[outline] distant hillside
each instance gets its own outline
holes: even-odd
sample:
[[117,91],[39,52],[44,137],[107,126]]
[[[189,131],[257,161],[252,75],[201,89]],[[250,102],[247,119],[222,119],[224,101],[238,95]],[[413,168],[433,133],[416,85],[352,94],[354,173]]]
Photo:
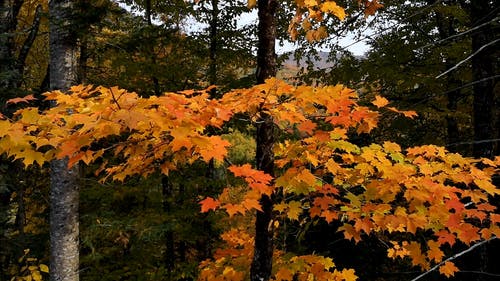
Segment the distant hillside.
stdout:
[[[313,61],[314,67],[316,69],[320,69],[332,67],[334,65],[332,62],[328,62],[329,52],[319,52],[318,55],[318,59]],[[306,66],[306,59],[302,58],[299,62],[298,65],[296,59],[293,53],[289,55],[289,58],[284,61],[282,65],[282,68],[286,68],[297,69]]]

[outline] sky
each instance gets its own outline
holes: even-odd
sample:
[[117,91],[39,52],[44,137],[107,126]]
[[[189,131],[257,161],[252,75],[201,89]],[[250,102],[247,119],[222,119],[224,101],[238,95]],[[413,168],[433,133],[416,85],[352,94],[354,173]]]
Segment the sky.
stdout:
[[[354,41],[354,34],[347,34],[347,36],[341,39],[339,43],[341,47],[344,47],[356,56],[362,56],[369,50],[369,46],[365,42],[361,41]],[[237,22],[242,26],[257,21],[257,11],[255,8],[252,12],[243,14]],[[293,42],[287,41],[281,46],[276,41],[276,53],[280,54],[293,51],[297,48]],[[198,24],[192,24],[192,25],[185,27],[187,32],[196,31],[202,28],[202,26]],[[131,7],[121,2],[117,1],[119,6],[131,12]],[[324,49],[320,50],[321,51],[327,52],[330,50]],[[137,12],[133,12],[137,14],[142,14]]]

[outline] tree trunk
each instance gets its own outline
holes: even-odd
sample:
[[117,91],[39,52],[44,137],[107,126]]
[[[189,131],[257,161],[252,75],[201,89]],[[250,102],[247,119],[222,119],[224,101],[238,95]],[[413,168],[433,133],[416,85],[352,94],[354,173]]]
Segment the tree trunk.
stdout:
[[[258,42],[256,79],[258,84],[263,83],[267,78],[276,76],[276,56],[275,51],[276,29],[276,11],[280,2],[273,0],[258,0],[258,16],[259,20],[258,29]],[[273,234],[269,226],[272,220],[273,202],[269,196],[263,195],[260,200],[262,207],[262,212],[258,211],[256,217],[255,243],[253,260],[251,265],[250,276],[251,281],[266,281],[270,279],[272,270],[273,244]],[[275,141],[274,126],[271,116],[266,114],[262,114],[257,123],[256,150],[256,168],[274,176],[274,159],[273,146]]]
[[[50,240],[51,246],[50,281],[79,281],[79,228],[78,205],[79,201],[78,176],[78,170],[77,165],[69,169],[67,159],[55,160],[51,162],[50,220]],[[64,91],[77,82],[77,64],[78,60],[77,51],[77,40],[71,28],[72,13],[75,2],[68,0],[53,0],[49,2],[50,20],[50,86],[51,90],[59,89]]]
[[[494,128],[496,119],[493,115],[494,109],[494,104],[495,86],[498,82],[498,78],[492,79],[497,72],[498,67],[499,47],[500,43],[491,44],[499,38],[499,28],[497,24],[491,23],[472,33],[472,54],[476,53],[472,58],[472,63],[473,81],[479,82],[473,85],[474,96],[473,107],[474,114],[473,118],[474,126],[474,140],[473,153],[474,157],[483,157],[492,158],[494,155],[494,144],[493,140],[496,136],[500,128]],[[498,14],[494,12],[496,7],[487,1],[471,1],[470,6],[471,26],[477,26],[486,22],[492,21]]]
[[2,100],[10,98],[16,95],[17,84],[20,78],[20,73],[18,73],[17,65],[15,57],[15,47],[14,36],[17,26],[17,17],[24,1],[22,0],[0,0],[0,88]]
[[212,10],[211,9],[210,30],[210,48],[209,57],[210,61],[209,70],[209,82],[212,86],[217,84],[217,62],[218,28],[218,19],[219,13],[218,4],[219,0],[211,0]]
[[[446,118],[447,126],[447,131],[446,144],[449,145],[449,150],[453,152],[458,152],[459,148],[456,144],[460,141],[460,137],[458,124],[456,114],[458,102],[461,93],[460,90],[455,90],[447,92],[447,110],[448,110]],[[438,29],[439,39],[444,40],[447,38],[456,34],[454,26],[455,17],[445,15],[437,9],[435,17],[437,29]],[[458,88],[462,83],[457,77],[455,73],[452,72],[446,75],[445,88],[451,89]],[[456,62],[455,58],[446,57],[446,61],[445,66],[447,70],[455,66]],[[448,3],[444,2],[439,5],[449,5],[453,4],[453,0]],[[433,5],[437,3],[433,0],[428,2],[428,6]],[[446,53],[442,55],[448,56],[448,54]]]

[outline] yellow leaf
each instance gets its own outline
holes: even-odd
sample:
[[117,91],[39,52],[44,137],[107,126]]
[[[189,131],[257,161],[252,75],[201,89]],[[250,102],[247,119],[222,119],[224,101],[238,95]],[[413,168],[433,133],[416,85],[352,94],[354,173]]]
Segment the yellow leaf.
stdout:
[[32,270],[31,275],[34,281],[41,281],[42,279],[42,277],[39,271],[33,271]]
[[292,220],[298,220],[299,216],[302,211],[302,206],[300,202],[296,201],[292,201],[288,203],[288,218]]
[[323,12],[332,14],[341,20],[344,20],[346,16],[345,11],[342,7],[338,6],[335,1],[326,1],[326,2],[322,4],[321,9]]
[[500,194],[500,189],[499,189],[489,181],[484,179],[474,179],[474,183],[480,188],[484,190],[491,195]]
[[256,0],[248,0],[247,5],[248,8],[251,9],[255,7],[256,5]]
[[40,271],[44,272],[49,273],[49,269],[47,265],[43,264],[40,264],[39,267],[40,267]]

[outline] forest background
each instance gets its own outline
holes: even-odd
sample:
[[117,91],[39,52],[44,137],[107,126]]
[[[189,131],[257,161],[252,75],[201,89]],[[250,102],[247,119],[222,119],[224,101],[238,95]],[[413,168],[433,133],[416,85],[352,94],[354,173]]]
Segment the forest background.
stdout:
[[[276,13],[277,38],[283,40],[295,39],[297,49],[289,56],[299,61],[295,66],[284,53],[276,59],[281,66],[277,76],[292,85],[333,85],[341,83],[357,91],[360,105],[382,109],[387,101],[400,110],[384,110],[377,127],[369,133],[349,134],[349,141],[360,147],[371,143],[398,142],[403,149],[424,144],[434,144],[469,157],[497,159],[495,163],[482,162],[483,168],[498,165],[500,131],[498,73],[499,57],[499,8],[494,1],[466,1],[450,0],[402,1],[384,1],[381,7],[362,7],[358,1],[337,1],[338,5],[345,8],[346,17],[341,20],[334,17],[322,21],[321,26],[303,22],[298,30],[290,29],[296,6],[295,1],[283,1]],[[245,114],[234,118],[221,128],[211,128],[208,134],[217,135],[232,144],[224,161],[197,161],[177,167],[166,176],[156,172],[147,177],[133,176],[124,181],[101,181],[95,174],[101,163],[80,166],[80,250],[79,275],[82,280],[196,280],[203,270],[213,278],[240,279],[238,264],[220,268],[213,256],[232,243],[248,258],[252,229],[246,234],[231,232],[228,226],[251,229],[254,215],[225,207],[230,216],[221,212],[200,212],[200,203],[203,210],[215,208],[206,198],[218,198],[220,193],[232,200],[246,193],[235,173],[226,172],[225,166],[255,163],[256,131]],[[71,30],[78,48],[76,83],[121,87],[144,98],[194,89],[202,93],[209,85],[218,85],[207,92],[215,100],[235,88],[250,88],[256,84],[258,27],[252,24],[241,26],[236,19],[250,10],[247,1],[123,1],[142,15],[135,15],[121,8],[114,1],[73,1]],[[393,242],[406,240],[408,233],[387,230],[375,233],[361,228],[347,235],[342,220],[332,221],[308,216],[307,195],[302,193],[283,200],[280,213],[272,221],[280,230],[273,239],[277,249],[303,257],[319,255],[332,259],[344,279],[354,279],[353,272],[362,280],[410,280],[457,253],[472,250],[454,260],[459,269],[442,267],[441,273],[462,280],[495,280],[500,274],[497,264],[499,259],[498,238],[473,249],[473,243],[489,240],[483,237],[452,243],[438,251],[428,246],[421,246],[422,258],[430,259],[426,266],[414,260],[416,249]],[[46,265],[49,261],[49,168],[33,158],[27,169],[23,168],[29,157],[16,160],[4,154],[0,168],[0,280],[37,280],[48,277]],[[12,119],[16,111],[28,105],[48,108],[41,94],[50,90],[49,64],[49,4],[45,1],[2,1],[0,31],[0,79],[2,115]],[[364,57],[354,56],[338,44],[338,39],[347,33],[354,33],[371,46]],[[488,218],[479,224],[498,236],[498,209],[484,205]],[[294,259],[286,255],[278,260],[298,276],[300,271],[316,272],[311,265],[318,263],[328,270],[325,260],[310,262],[311,266],[293,270],[285,261]],[[187,33],[185,24],[195,21],[205,28]],[[492,206],[498,206],[498,191],[491,191],[487,198]],[[414,234],[420,242],[428,240],[434,234],[423,231]],[[301,138],[315,129],[301,127],[293,138]],[[274,280],[286,280],[286,271],[274,272]],[[429,280],[442,280],[437,270],[425,276]],[[123,162],[119,155],[106,155],[108,161]],[[237,261],[242,268],[249,267],[249,260]],[[235,186],[230,194],[222,192],[227,185]],[[498,175],[489,178],[498,189]],[[328,49],[328,64],[324,63],[324,49]],[[369,38],[364,38],[366,29],[374,30]],[[354,238],[356,231],[362,234],[363,239]],[[105,146],[118,140],[106,139]],[[309,163],[311,172],[318,168]],[[361,192],[354,190],[351,194],[358,196]],[[276,138],[288,138],[283,133]],[[244,241],[233,241],[238,236]]]

